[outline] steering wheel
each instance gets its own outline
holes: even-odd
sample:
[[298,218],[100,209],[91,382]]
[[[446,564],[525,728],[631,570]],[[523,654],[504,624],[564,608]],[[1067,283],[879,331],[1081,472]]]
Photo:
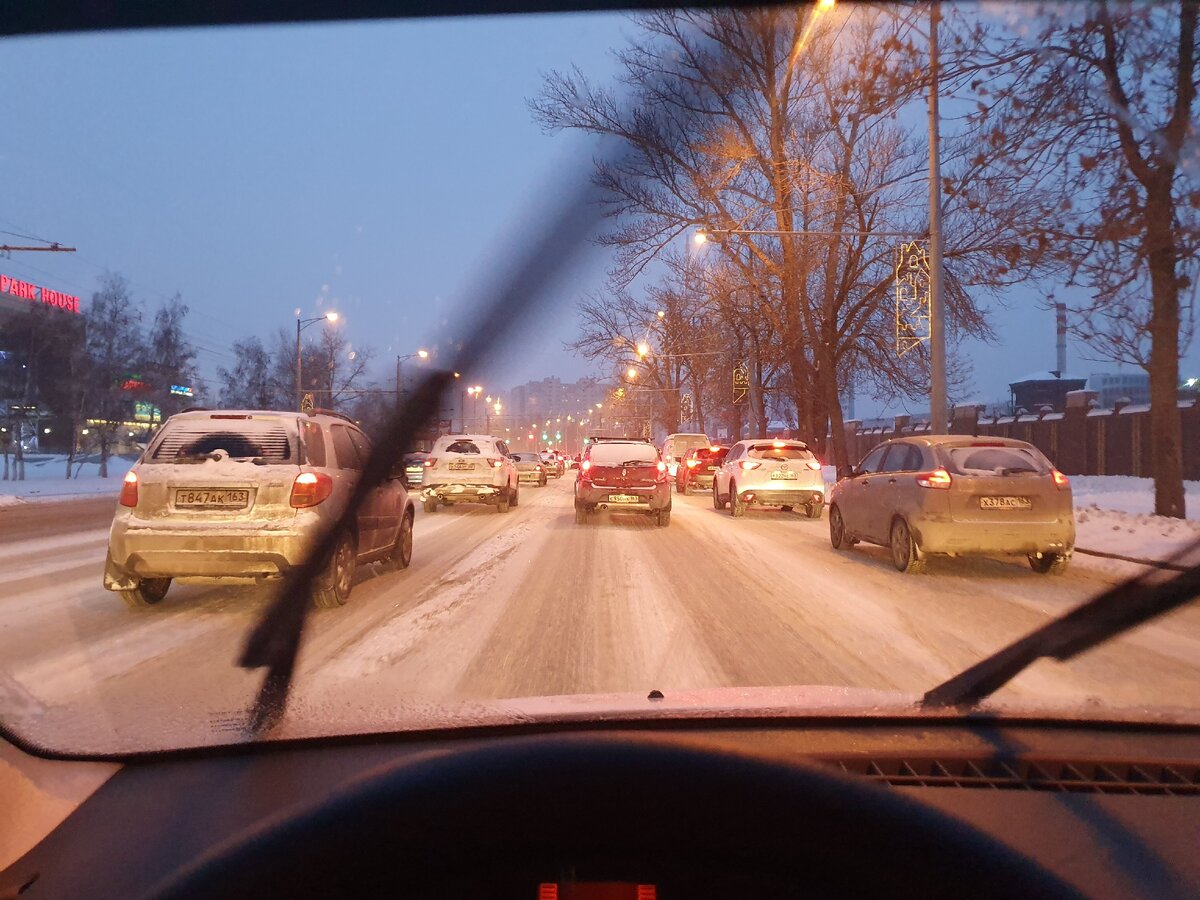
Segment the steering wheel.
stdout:
[[814,763],[737,754],[705,747],[700,739],[647,736],[539,736],[492,739],[481,746],[406,755],[250,831],[232,836],[213,852],[176,873],[153,894],[168,897],[356,896],[375,893],[411,897],[537,897],[537,884],[564,879],[658,883],[661,897],[919,896],[923,898],[1079,896],[1074,889],[1033,862],[977,830],[914,801],[899,792],[853,778]]

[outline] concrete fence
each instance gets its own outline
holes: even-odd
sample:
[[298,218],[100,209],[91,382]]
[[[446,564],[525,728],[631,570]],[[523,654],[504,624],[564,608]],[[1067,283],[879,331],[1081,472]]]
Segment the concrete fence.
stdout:
[[[1060,470],[1069,475],[1126,475],[1150,477],[1154,449],[1151,439],[1149,406],[1117,404],[1114,409],[1094,409],[1095,392],[1077,391],[1068,395],[1066,411],[1012,416],[981,416],[978,406],[963,406],[954,408],[950,432],[956,434],[1016,438],[1036,445]],[[912,420],[910,416],[896,416],[892,425],[864,429],[858,421],[846,423],[848,454],[851,460],[858,461],[877,444],[896,437],[929,434],[928,422]],[[1181,419],[1184,479],[1200,481],[1200,400],[1178,402],[1178,411]]]

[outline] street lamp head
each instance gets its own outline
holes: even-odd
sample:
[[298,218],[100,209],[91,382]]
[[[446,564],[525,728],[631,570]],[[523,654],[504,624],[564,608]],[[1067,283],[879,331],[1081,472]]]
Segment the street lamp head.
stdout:
[[693,239],[695,244],[702,245],[708,241],[708,234],[703,230],[698,230],[694,235]]
[[627,374],[628,379],[632,380],[636,379],[637,375],[637,371],[634,367],[630,367],[627,371],[626,376]]
[[659,319],[664,319],[666,314],[664,310],[658,310],[656,314]]
[[454,372],[453,373],[453,377],[457,379],[461,377],[461,373],[456,371]]
[[330,322],[337,322],[339,318],[339,314],[335,311],[330,311],[325,314],[325,318]]
[[644,342],[639,342],[636,348],[639,358],[643,358],[649,354],[650,348],[648,344]]
[[427,359],[429,356],[429,352],[424,349],[419,349],[417,352],[417,356],[422,359]]

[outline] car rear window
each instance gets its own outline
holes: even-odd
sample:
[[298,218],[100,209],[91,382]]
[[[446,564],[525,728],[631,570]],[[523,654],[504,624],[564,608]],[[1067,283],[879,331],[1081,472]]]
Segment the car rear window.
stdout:
[[714,450],[708,447],[697,450],[695,455],[697,459],[704,460],[710,460],[719,459],[728,453],[727,449],[720,449]]
[[320,425],[315,422],[305,420],[301,420],[301,435],[304,443],[305,459],[308,465],[315,467],[327,467],[327,457],[324,436]]
[[535,455],[530,453],[512,453],[511,458],[517,462],[534,462],[539,461]]
[[1002,446],[968,446],[950,448],[947,454],[952,472],[964,476],[1000,476],[1025,473],[1046,474],[1050,470],[1038,454],[1025,448]]
[[698,435],[696,436],[684,436],[673,438],[671,442],[671,452],[677,457],[682,457],[686,455],[689,450],[701,447],[706,447],[711,443],[705,435]]
[[632,463],[656,463],[658,459],[658,452],[652,445],[636,443],[624,444],[602,444],[593,445],[589,455],[593,464],[599,466],[616,466]]
[[746,456],[752,459],[775,460],[809,460],[815,458],[813,453],[805,447],[798,445],[791,445],[777,446],[772,443],[764,443],[749,446]]
[[481,451],[476,443],[471,441],[459,440],[451,443],[447,446],[444,452],[463,454],[468,454],[479,455]]
[[270,464],[292,463],[296,457],[294,441],[284,421],[279,419],[247,419],[191,419],[167,424],[150,457],[157,462],[171,462],[202,458],[220,449],[233,459],[258,459]]

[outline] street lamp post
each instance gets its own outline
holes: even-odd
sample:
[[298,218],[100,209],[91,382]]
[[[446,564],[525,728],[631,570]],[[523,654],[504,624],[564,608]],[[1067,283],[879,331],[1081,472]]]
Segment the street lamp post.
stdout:
[[931,296],[930,341],[931,385],[930,434],[946,433],[947,396],[945,348],[945,315],[943,289],[943,250],[939,120],[939,68],[938,25],[940,18],[940,2],[931,3],[929,44],[930,64],[930,83],[928,103],[929,121],[930,281]]
[[428,351],[424,349],[419,349],[415,354],[397,355],[396,360],[395,391],[395,406],[397,413],[400,409],[401,405],[402,388],[403,384],[401,368],[401,362],[414,358],[427,359],[429,355]]
[[338,321],[338,312],[330,311],[323,315],[306,319],[297,318],[296,339],[296,401],[297,411],[301,408],[303,398],[302,375],[302,356],[301,333],[303,329],[317,322],[327,321],[332,323]]
[[481,385],[474,385],[461,392],[461,406],[460,410],[461,414],[463,433],[467,433],[468,431],[466,416],[466,398],[468,394],[472,397],[473,407],[473,415],[472,420],[477,422],[477,403],[478,397],[483,389]]

